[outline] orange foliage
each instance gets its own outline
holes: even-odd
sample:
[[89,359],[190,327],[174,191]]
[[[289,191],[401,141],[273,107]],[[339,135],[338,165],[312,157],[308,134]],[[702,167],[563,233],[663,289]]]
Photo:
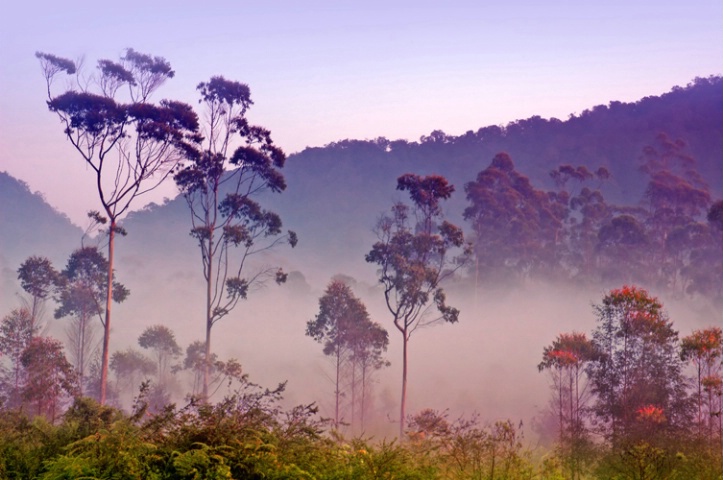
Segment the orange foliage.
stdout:
[[642,407],[636,410],[638,420],[647,421],[655,423],[662,423],[666,420],[663,409],[655,405],[650,404]]

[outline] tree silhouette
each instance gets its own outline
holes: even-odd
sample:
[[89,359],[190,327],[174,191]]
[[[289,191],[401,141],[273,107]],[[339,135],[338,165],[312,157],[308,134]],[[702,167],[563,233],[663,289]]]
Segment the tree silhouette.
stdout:
[[63,403],[70,397],[74,397],[80,394],[77,382],[77,377],[72,366],[67,360],[63,352],[62,344],[53,338],[35,337],[27,346],[21,356],[21,362],[27,374],[27,380],[22,389],[22,397],[30,406],[34,406],[36,415],[44,415],[52,422],[58,417]]
[[709,440],[713,445],[720,443],[721,433],[721,400],[723,393],[721,377],[721,358],[723,354],[723,340],[720,326],[701,330],[696,330],[690,335],[683,338],[681,344],[681,359],[693,363],[696,369],[696,377],[695,381],[696,389],[695,399],[697,404],[697,422],[700,436],[706,431]]
[[[406,415],[408,360],[408,343],[411,336],[418,328],[440,320],[450,323],[458,322],[459,310],[446,304],[446,296],[441,286],[442,282],[454,274],[464,263],[468,250],[458,257],[453,257],[451,252],[464,246],[463,232],[460,228],[442,219],[441,201],[449,198],[455,189],[444,177],[435,175],[423,177],[412,174],[406,174],[398,178],[396,189],[409,192],[412,202],[412,207],[399,203],[394,204],[390,213],[383,216],[376,225],[378,240],[366,256],[366,261],[378,265],[379,281],[383,288],[387,308],[391,315],[395,326],[402,336],[403,347],[402,358],[402,384],[399,425],[399,437],[403,438]],[[430,305],[435,305],[438,315],[431,315]]]
[[342,394],[342,371],[349,361],[351,354],[351,337],[355,324],[369,321],[368,314],[364,305],[352,292],[348,285],[339,280],[333,280],[327,287],[323,295],[319,300],[319,312],[314,319],[307,322],[306,335],[323,344],[323,353],[332,358],[334,365],[334,396],[335,400],[334,417],[334,427],[338,429],[340,424],[340,405]]
[[350,370],[351,382],[351,422],[353,427],[355,419],[356,395],[356,374],[359,369],[362,376],[362,398],[361,407],[362,413],[364,408],[364,392],[369,371],[384,365],[381,356],[388,343],[388,333],[377,324],[371,321],[365,306],[353,293],[351,289],[343,280],[335,279],[330,282],[324,294],[319,300],[319,312],[314,319],[307,322],[306,335],[323,344],[323,352],[334,361],[335,404],[334,425],[338,429],[342,419],[340,411],[342,397],[346,394],[343,385],[344,370]]
[[146,328],[138,339],[138,344],[143,348],[152,351],[157,364],[156,371],[158,381],[158,385],[161,390],[165,390],[170,372],[170,366],[169,362],[173,359],[181,355],[182,351],[175,339],[175,335],[171,329],[163,325],[154,325]]
[[10,358],[10,371],[1,370],[2,378],[1,386],[5,397],[5,404],[11,408],[16,408],[21,406],[23,402],[22,393],[22,388],[26,379],[26,371],[21,360],[23,353],[32,340],[38,336],[38,328],[28,307],[14,310],[4,317],[0,323],[0,353]]
[[475,235],[476,276],[481,272],[496,282],[503,278],[513,276],[524,279],[536,272],[549,272],[558,266],[557,247],[561,242],[562,223],[567,213],[567,196],[558,196],[534,188],[529,178],[517,171],[511,158],[506,152],[496,154],[490,165],[479,173],[475,181],[465,184],[466,199],[471,203],[464,211],[464,218],[472,224]]
[[205,138],[202,150],[188,149],[186,162],[176,173],[174,178],[189,206],[192,225],[191,234],[198,242],[201,252],[203,274],[206,284],[205,343],[206,366],[204,370],[202,395],[207,398],[211,365],[211,334],[213,326],[233,309],[241,299],[246,299],[250,289],[261,285],[271,277],[281,284],[287,277],[279,268],[262,266],[252,271],[251,258],[283,243],[296,244],[296,235],[292,232],[283,235],[280,216],[264,209],[253,199],[265,191],[279,193],[287,187],[280,170],[284,165],[286,157],[282,150],[273,144],[269,131],[261,127],[250,125],[245,115],[252,102],[248,85],[213,76],[210,81],[200,83],[197,88],[206,111]]
[[588,364],[587,370],[596,398],[594,409],[599,425],[614,448],[654,435],[659,439],[676,430],[687,426],[690,419],[684,379],[681,372],[681,362],[678,352],[678,336],[664,312],[662,304],[645,290],[634,286],[626,286],[609,292],[595,308],[598,319],[598,326],[593,334],[593,340],[599,353],[597,360]]
[[132,393],[138,390],[142,382],[156,371],[156,365],[154,361],[147,357],[137,350],[132,348],[129,348],[123,351],[116,351],[112,356],[110,362],[110,368],[115,374],[118,391],[132,397]]
[[[607,204],[600,189],[600,185],[611,177],[606,167],[599,167],[594,173],[583,165],[576,167],[565,163],[550,172],[550,176],[554,181],[560,191],[554,196],[560,205],[567,203],[568,208],[563,220],[563,231],[557,243],[559,251],[557,257],[570,277],[579,282],[590,282],[598,279],[599,264],[596,249],[598,231],[605,222],[609,221],[612,215],[612,207]],[[587,184],[593,180],[597,180],[599,184],[597,188],[593,188]],[[571,180],[576,182],[578,188],[566,186]]]
[[608,222],[601,226],[598,232],[598,242],[596,246],[596,251],[601,257],[601,273],[603,281],[621,281],[628,282],[645,280],[647,276],[646,266],[649,265],[649,239],[645,227],[635,215],[625,213],[614,217]]
[[640,170],[649,177],[643,198],[648,210],[646,225],[648,231],[651,269],[660,286],[685,291],[685,285],[679,286],[679,275],[683,267],[683,260],[677,249],[671,249],[668,240],[669,236],[677,229],[677,246],[686,249],[687,245],[682,245],[683,236],[680,229],[695,224],[708,209],[711,199],[708,185],[697,170],[696,160],[686,151],[687,143],[681,139],[673,140],[664,133],[659,133],[653,145],[648,145],[643,149]]
[[18,270],[18,278],[21,282],[21,286],[31,297],[30,308],[29,308],[34,324],[38,324],[41,315],[43,311],[43,304],[52,293],[56,287],[58,273],[48,258],[37,256],[31,256],[23,262]]
[[[94,349],[94,334],[91,319],[97,318],[103,326],[107,283],[108,261],[96,247],[82,247],[71,253],[65,268],[57,275],[56,300],[59,304],[54,313],[55,318],[71,317],[71,323],[66,329],[70,347],[70,356],[74,362],[82,391],[85,384],[88,363]],[[127,288],[113,278],[112,300],[117,303],[123,302],[130,293]]]
[[391,364],[383,356],[387,349],[389,341],[388,332],[376,322],[368,321],[354,326],[350,341],[351,345],[351,357],[352,379],[351,383],[352,393],[352,427],[356,418],[355,411],[358,397],[356,387],[360,383],[361,396],[358,400],[359,406],[359,424],[363,432],[365,425],[365,421],[369,388],[374,372]]
[[[164,100],[157,105],[150,102],[151,95],[168,79],[175,75],[167,60],[127,49],[119,62],[99,60],[96,74],[87,78],[82,76],[82,70],[72,61],[46,53],[36,52],[46,83],[49,110],[57,115],[63,126],[65,136],[94,174],[97,193],[106,218],[98,216],[99,220],[108,221],[108,261],[100,392],[100,402],[104,403],[106,398],[111,323],[112,289],[116,233],[125,233],[118,221],[128,210],[137,197],[155,188],[163,181],[182,158],[182,154],[198,141],[198,119],[190,106],[176,101]],[[52,86],[61,74],[75,75],[75,86],[58,95],[53,95]]]
[[587,443],[585,421],[586,403],[590,396],[583,375],[586,365],[597,357],[597,353],[593,344],[584,333],[573,332],[560,334],[551,345],[544,348],[542,361],[538,366],[539,371],[548,370],[551,375],[555,392],[554,402],[558,416],[559,445],[569,464],[571,479],[580,478],[581,472],[580,462],[581,452]]

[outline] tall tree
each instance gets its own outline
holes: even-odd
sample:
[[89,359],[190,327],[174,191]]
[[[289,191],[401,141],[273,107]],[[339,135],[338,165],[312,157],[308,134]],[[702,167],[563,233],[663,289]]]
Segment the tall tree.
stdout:
[[586,364],[595,359],[597,354],[593,344],[584,333],[573,332],[560,334],[551,345],[544,348],[542,361],[538,366],[539,371],[548,370],[551,375],[555,394],[553,402],[558,418],[559,447],[569,466],[571,479],[581,478],[580,453],[586,442],[586,434],[584,413],[587,409],[586,403],[590,396],[587,387],[587,383],[583,375]]
[[389,342],[388,333],[382,326],[375,322],[367,321],[355,326],[351,338],[352,396],[352,426],[355,419],[355,406],[357,402],[356,387],[359,383],[361,397],[358,401],[359,407],[359,425],[364,431],[366,413],[368,406],[367,400],[369,395],[370,385],[375,371],[390,365],[389,361],[384,358],[384,354],[387,350]]
[[282,222],[277,214],[264,209],[253,199],[266,191],[280,193],[287,187],[280,170],[284,165],[286,157],[282,150],[273,144],[269,130],[250,125],[245,115],[252,103],[248,86],[217,76],[199,84],[197,88],[206,111],[205,138],[202,150],[188,150],[186,163],[176,173],[174,178],[189,206],[192,225],[191,234],[198,242],[201,252],[203,275],[206,283],[205,328],[205,365],[202,395],[207,398],[211,365],[211,334],[213,326],[233,309],[241,299],[246,299],[249,290],[272,277],[280,284],[287,277],[279,268],[263,266],[253,270],[249,263],[255,255],[265,252],[282,243],[297,244],[294,232],[282,233]]
[[[205,357],[205,342],[197,340],[190,344],[186,349],[186,355],[183,361],[183,369],[190,371],[193,376],[191,391],[192,396],[197,396],[203,392],[203,382],[206,362]],[[212,354],[210,362],[213,366],[218,359],[216,355]]]
[[501,276],[525,278],[536,272],[549,272],[558,266],[557,246],[562,243],[562,222],[567,214],[568,194],[560,195],[536,189],[528,178],[517,171],[511,158],[506,152],[496,154],[489,166],[478,174],[476,180],[465,184],[466,199],[471,203],[464,211],[464,218],[472,224],[475,236],[476,277],[481,270],[491,279],[498,282]]
[[[702,223],[683,228],[684,242],[688,256],[688,261],[682,269],[682,274],[687,281],[686,286],[686,293],[693,294],[701,294],[712,299],[719,305],[723,295],[723,276],[719,275],[723,267],[723,257],[720,253],[723,249],[723,201],[719,200],[712,204],[707,213],[707,223],[704,227]],[[673,240],[677,240],[676,236],[672,234]]]
[[[707,211],[711,201],[709,187],[697,170],[695,159],[686,152],[686,142],[680,139],[673,140],[663,133],[659,133],[654,144],[644,147],[640,170],[650,177],[644,195],[644,201],[648,206],[648,216],[646,220],[650,242],[649,248],[651,257],[650,263],[655,273],[655,277],[660,285],[675,290],[680,290],[678,278],[681,268],[679,250],[670,246],[668,239],[673,231],[692,225]],[[687,237],[677,234],[678,241]]]
[[[36,52],[46,83],[49,109],[59,117],[66,137],[95,176],[95,184],[102,209],[108,221],[108,261],[101,374],[100,399],[103,404],[106,398],[111,322],[112,290],[116,233],[125,233],[118,222],[139,196],[158,186],[182,158],[182,153],[198,140],[198,119],[190,106],[176,101],[164,100],[157,105],[150,102],[151,95],[168,79],[174,77],[174,71],[165,59],[127,49],[118,62],[103,59],[98,61],[98,71],[87,79],[73,61],[45,53]],[[59,75],[75,75],[75,86],[55,96],[52,88]]]
[[603,281],[639,282],[647,279],[647,268],[649,264],[649,238],[643,223],[633,214],[626,213],[613,217],[598,229],[596,252],[600,257],[600,269]]
[[599,353],[597,360],[588,364],[587,370],[597,400],[594,409],[599,424],[615,448],[643,439],[652,434],[659,439],[678,429],[685,428],[690,420],[689,409],[678,351],[678,335],[664,312],[662,304],[645,290],[634,286],[625,286],[609,292],[595,308],[598,319],[598,326],[593,334],[593,340]]
[[137,391],[143,381],[155,372],[156,368],[155,362],[134,348],[129,348],[123,351],[117,351],[113,353],[110,362],[110,369],[115,373],[118,391],[121,395],[125,393],[126,399],[132,398],[132,393]]
[[[307,322],[306,335],[323,344],[323,353],[333,359],[334,365],[335,404],[334,423],[337,429],[342,419],[340,414],[341,400],[345,393],[343,389],[343,373],[346,367],[352,370],[352,397],[351,401],[352,409],[351,423],[354,423],[355,391],[354,375],[355,371],[355,359],[361,361],[366,356],[372,356],[372,347],[369,342],[372,338],[367,333],[373,329],[375,324],[370,320],[365,306],[360,299],[355,296],[349,286],[341,280],[336,279],[330,282],[324,294],[319,300],[319,312],[314,319]],[[386,331],[381,335],[386,336]],[[367,363],[371,363],[367,357]]]
[[44,303],[52,293],[57,283],[58,272],[57,272],[48,258],[37,256],[31,256],[22,263],[18,270],[18,277],[22,287],[31,297],[29,309],[34,324],[37,325],[43,312]]
[[154,325],[146,328],[138,339],[138,344],[143,348],[152,351],[156,361],[157,367],[157,375],[159,387],[164,390],[167,386],[170,363],[171,360],[181,355],[182,351],[175,339],[175,335],[171,329],[163,325]]
[[23,353],[32,340],[38,335],[38,328],[28,307],[14,310],[3,318],[0,324],[0,353],[5,355],[9,358],[11,366],[10,371],[3,376],[1,384],[6,400],[6,405],[12,408],[20,407],[23,403],[22,390],[25,380],[25,370],[21,360]]
[[27,380],[22,390],[23,399],[30,405],[35,407],[35,414],[44,415],[52,422],[56,419],[64,402],[69,398],[79,395],[77,378],[73,368],[64,355],[62,344],[55,339],[44,337],[35,337],[27,346],[21,356],[21,362],[27,373]]
[[[71,317],[71,323],[66,330],[70,347],[70,354],[79,377],[81,391],[85,385],[87,368],[94,347],[93,342],[93,328],[92,319],[96,318],[104,325],[105,302],[107,297],[107,273],[109,263],[96,246],[78,248],[71,254],[65,268],[57,275],[56,299],[59,305],[54,312],[55,318]],[[116,281],[113,275],[111,296],[114,302],[119,303],[125,300],[130,292],[124,285]]]
[[186,349],[186,355],[181,366],[175,367],[179,369],[188,370],[192,373],[193,377],[191,394],[196,398],[201,391],[203,386],[203,381],[206,370],[206,365],[209,364],[209,374],[208,387],[210,396],[214,395],[225,383],[230,388],[234,380],[242,379],[246,377],[242,370],[240,363],[234,358],[224,361],[220,360],[216,354],[212,353],[208,363],[205,358],[205,342],[199,341],[193,341]]
[[[440,202],[449,198],[455,189],[444,177],[436,175],[422,177],[414,174],[405,174],[397,179],[397,190],[408,191],[412,201],[412,207],[400,202],[393,205],[391,212],[380,219],[376,227],[378,240],[366,256],[366,261],[378,265],[379,282],[383,286],[386,305],[395,326],[402,336],[402,382],[399,425],[399,437],[403,439],[406,414],[408,364],[408,344],[411,336],[418,328],[440,320],[450,323],[457,323],[460,311],[446,304],[446,296],[441,286],[442,282],[453,275],[463,264],[469,252],[466,248],[461,256],[454,257],[451,252],[464,246],[462,229],[443,219]],[[430,312],[432,303],[439,315]]]
[[[570,276],[577,281],[590,281],[596,279],[598,272],[598,265],[595,247],[597,243],[597,234],[601,226],[612,217],[612,208],[607,204],[599,187],[602,183],[610,178],[610,172],[604,167],[600,167],[593,173],[584,166],[561,165],[549,173],[560,190],[556,195],[557,199],[569,198],[569,210],[564,219],[564,234],[562,239],[566,244],[560,257]],[[574,187],[567,188],[567,184],[573,179],[580,187],[578,192]],[[585,184],[590,182],[594,179],[598,181],[598,187],[594,188]]]
[[698,434],[701,435],[705,432],[712,443],[717,436],[719,444],[721,436],[721,400],[723,393],[721,374],[721,358],[723,354],[723,335],[720,327],[713,327],[702,330],[696,330],[690,335],[683,338],[681,344],[681,358],[685,361],[692,362],[696,369],[696,393]]

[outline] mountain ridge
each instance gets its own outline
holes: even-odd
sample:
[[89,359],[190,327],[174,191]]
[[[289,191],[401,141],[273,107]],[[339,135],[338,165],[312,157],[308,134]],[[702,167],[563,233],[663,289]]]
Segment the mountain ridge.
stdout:
[[[378,217],[400,196],[394,190],[397,176],[408,172],[445,175],[456,187],[456,192],[445,207],[450,218],[468,228],[460,216],[465,206],[464,184],[474,180],[477,173],[487,167],[495,154],[503,150],[510,154],[518,170],[543,189],[554,186],[547,173],[560,164],[585,165],[592,169],[602,166],[610,170],[612,178],[602,189],[609,201],[635,204],[642,196],[645,182],[637,164],[644,147],[654,142],[658,133],[665,132],[672,138],[686,138],[690,155],[697,159],[702,176],[708,180],[713,199],[721,198],[723,143],[723,91],[721,77],[696,78],[685,87],[676,87],[666,94],[647,97],[632,103],[612,102],[593,107],[564,121],[536,116],[499,126],[489,126],[457,136],[451,136],[438,129],[414,142],[381,138],[370,140],[340,140],[321,147],[311,147],[290,156],[283,171],[289,188],[280,195],[265,193],[260,201],[263,206],[279,212],[287,227],[299,232],[300,243],[296,252],[283,252],[291,268],[302,270],[310,264],[320,264],[330,257],[339,259],[336,273],[355,273],[374,239],[372,229]],[[8,186],[10,175],[0,176],[3,208],[0,212],[0,251],[7,264],[14,264],[33,254],[45,255],[61,262],[61,251],[79,245],[82,234],[66,217],[49,206],[39,221],[33,221],[36,205],[41,198],[20,181],[21,187]],[[182,258],[197,258],[196,245],[188,233],[190,227],[185,203],[180,196],[159,205],[154,204],[130,213],[122,222],[129,234],[119,245],[119,270],[123,269],[122,256],[131,253],[150,259],[153,255],[178,261]],[[57,225],[63,234],[37,233],[37,228]],[[45,248],[43,238],[54,238]]]

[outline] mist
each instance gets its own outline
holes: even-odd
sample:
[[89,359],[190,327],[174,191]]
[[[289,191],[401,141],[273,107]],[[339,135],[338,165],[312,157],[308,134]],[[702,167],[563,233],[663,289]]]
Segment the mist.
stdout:
[[[446,411],[451,418],[476,414],[485,422],[508,419],[522,424],[529,442],[538,439],[537,426],[549,411],[550,383],[546,373],[537,372],[543,349],[561,332],[592,332],[597,321],[592,307],[611,289],[621,285],[585,287],[559,283],[533,281],[518,287],[481,286],[476,293],[467,283],[452,282],[447,285],[448,303],[462,311],[457,324],[438,323],[418,330],[411,336],[409,358],[408,411],[411,415],[424,409]],[[213,329],[212,350],[222,359],[237,358],[252,382],[270,388],[285,381],[284,405],[317,403],[322,417],[333,417],[332,365],[318,344],[304,334],[306,323],[318,313],[318,300],[330,279],[342,275],[366,306],[373,320],[389,331],[390,344],[385,356],[392,364],[375,373],[365,431],[354,433],[380,437],[392,436],[397,429],[401,374],[401,339],[384,304],[383,292],[375,280],[375,268],[363,261],[363,250],[354,259],[325,255],[323,264],[314,257],[297,257],[294,251],[280,255],[277,250],[258,264],[278,263],[291,272],[287,283],[279,286],[272,282],[257,289]],[[126,244],[120,243],[117,276],[132,291],[128,300],[116,306],[111,351],[139,348],[137,339],[146,327],[158,324],[171,328],[182,348],[204,337],[204,287],[192,238],[186,238],[188,249],[161,260],[143,251],[131,251]],[[714,323],[721,313],[713,303],[660,298],[681,336]],[[52,319],[52,301],[45,310],[50,334],[63,339],[66,320]],[[181,405],[190,387],[190,378],[178,373],[173,400]],[[133,395],[123,392],[123,407],[129,408]],[[355,269],[342,271],[335,268],[356,262]],[[230,392],[221,386],[216,397]]]

